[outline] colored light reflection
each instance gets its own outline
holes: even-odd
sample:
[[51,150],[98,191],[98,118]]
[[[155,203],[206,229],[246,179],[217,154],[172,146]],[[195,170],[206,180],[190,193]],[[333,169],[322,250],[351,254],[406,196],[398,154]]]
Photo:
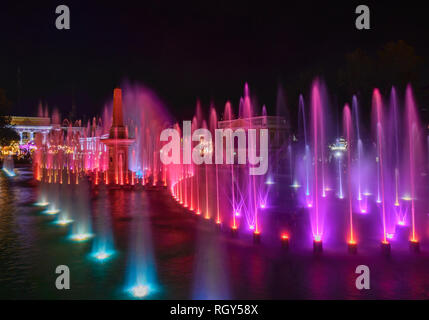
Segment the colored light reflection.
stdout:
[[4,171],[7,176],[12,177],[16,176],[16,174],[12,171],[9,170],[5,168],[1,169]]

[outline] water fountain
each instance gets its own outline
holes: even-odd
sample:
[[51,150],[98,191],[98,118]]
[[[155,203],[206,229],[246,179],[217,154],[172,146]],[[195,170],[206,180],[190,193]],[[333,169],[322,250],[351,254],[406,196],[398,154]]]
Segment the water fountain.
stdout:
[[[158,104],[153,96],[130,85],[127,90],[115,89],[114,94],[111,120],[106,107],[103,118],[95,119],[82,129],[76,131],[71,125],[65,130],[55,128],[45,137],[36,137],[36,146],[34,171],[36,179],[41,182],[39,204],[55,211],[59,203],[54,185],[100,187],[105,186],[153,189],[159,190],[168,185],[168,190],[186,212],[195,214],[222,230],[229,230],[235,237],[239,233],[249,237],[257,243],[261,242],[261,234],[275,234],[287,248],[295,233],[284,223],[291,211],[297,211],[309,221],[310,229],[306,237],[316,253],[338,244],[337,234],[347,234],[342,241],[352,253],[372,239],[372,230],[361,230],[360,223],[364,220],[374,228],[384,252],[389,253],[391,244],[400,241],[398,232],[409,232],[410,245],[413,251],[419,251],[425,222],[421,214],[425,204],[422,200],[424,161],[428,153],[411,87],[407,88],[403,105],[399,100],[396,89],[392,88],[388,105],[377,88],[373,91],[371,136],[365,132],[357,96],[351,96],[351,103],[343,107],[343,121],[338,123],[338,129],[334,130],[329,117],[331,105],[323,82],[317,79],[312,84],[308,101],[300,94],[298,101],[298,126],[296,135],[288,136],[286,121],[282,116],[270,116],[269,107],[262,105],[260,113],[246,83],[235,113],[231,102],[226,102],[223,112],[218,112],[213,104],[209,105],[207,118],[203,116],[201,102],[197,102],[195,114],[187,127],[171,123],[166,113],[146,106]],[[199,145],[202,158],[208,157],[213,160],[200,165],[193,163],[163,165],[160,160],[160,151],[163,144],[159,139],[161,130],[168,127],[176,129],[185,138],[180,143],[185,151]],[[268,129],[270,141],[269,170],[263,175],[250,175],[251,165],[239,161],[243,156],[256,154],[260,129]],[[189,137],[200,128],[205,128],[213,137],[215,129],[231,129],[231,135],[223,137],[222,149],[228,144],[236,150],[231,158],[223,152],[223,163],[215,162],[216,144],[205,140],[202,135],[193,142],[184,133],[189,130]],[[75,234],[92,234],[91,227],[76,232],[84,218],[65,214],[68,204],[62,203],[58,221],[74,220]],[[272,224],[273,211],[280,216],[278,227]],[[192,151],[181,154],[181,161],[192,156]],[[238,148],[244,135],[246,150]],[[284,106],[280,96],[278,104]],[[97,248],[94,252],[105,252]],[[96,232],[103,234],[102,228]]]

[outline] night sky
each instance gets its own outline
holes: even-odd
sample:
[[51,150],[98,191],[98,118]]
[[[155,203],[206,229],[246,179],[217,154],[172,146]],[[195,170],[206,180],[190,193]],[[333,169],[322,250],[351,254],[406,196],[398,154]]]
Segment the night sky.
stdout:
[[[79,117],[100,114],[104,103],[111,98],[113,88],[125,80],[136,81],[153,89],[177,118],[191,118],[197,97],[207,106],[212,99],[220,108],[228,98],[236,105],[246,81],[260,102],[267,104],[268,109],[273,111],[278,83],[292,86],[301,70],[314,70],[315,76],[319,67],[326,69],[335,68],[344,61],[345,54],[359,48],[373,53],[386,41],[404,40],[415,48],[418,55],[427,56],[429,52],[427,41],[429,24],[423,2],[406,1],[400,4],[389,1],[340,1],[281,1],[277,2],[205,1],[179,1],[115,1],[48,1],[25,4],[19,1],[4,1],[0,11],[0,88],[4,88],[13,105],[13,115],[36,115],[38,100],[48,103],[50,108],[57,107],[65,116],[75,103]],[[367,4],[371,11],[371,30],[360,31],[355,28],[355,9],[358,4]],[[61,4],[69,5],[71,15],[71,30],[56,30],[55,25],[55,7]],[[290,104],[295,106],[297,97],[287,97]],[[329,92],[335,92],[335,84],[329,84]]]

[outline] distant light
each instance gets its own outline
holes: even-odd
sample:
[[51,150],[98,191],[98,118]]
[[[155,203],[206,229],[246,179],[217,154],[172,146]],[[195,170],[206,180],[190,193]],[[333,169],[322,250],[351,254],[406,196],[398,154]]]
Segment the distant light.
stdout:
[[319,235],[314,235],[314,241],[319,242],[321,241],[321,236]]
[[398,220],[398,225],[403,226],[405,226],[405,221],[401,220]]
[[235,216],[240,216],[240,212],[238,210],[236,213],[235,211]]
[[149,294],[149,290],[148,286],[143,285],[139,285],[132,288],[131,291],[133,295],[134,296],[140,298],[147,296],[148,292]]
[[255,226],[254,228],[254,225],[250,225],[249,228],[250,230],[254,230]]
[[289,238],[287,234],[285,233],[284,232],[281,236],[281,239],[286,240]]
[[366,213],[366,209],[361,209],[361,213]]
[[312,208],[312,203],[308,203],[307,206],[308,208]]
[[82,242],[87,240],[91,238],[94,235],[87,233],[80,233],[78,234],[72,235],[71,238],[73,241]]
[[400,206],[399,202],[395,202],[394,205],[394,206],[399,207]]
[[337,158],[341,158],[342,157],[342,153],[338,151],[334,153],[334,156]]
[[393,233],[386,233],[386,237],[389,239],[393,239],[394,235]]
[[350,240],[349,239],[348,244],[352,245],[356,244],[356,241],[354,240]]
[[265,208],[265,204],[263,203],[261,203],[260,206],[260,208],[264,209]]
[[371,193],[369,192],[364,192],[363,195],[366,196],[371,196]]
[[270,179],[268,179],[265,183],[265,184],[270,185],[272,185],[276,183]]

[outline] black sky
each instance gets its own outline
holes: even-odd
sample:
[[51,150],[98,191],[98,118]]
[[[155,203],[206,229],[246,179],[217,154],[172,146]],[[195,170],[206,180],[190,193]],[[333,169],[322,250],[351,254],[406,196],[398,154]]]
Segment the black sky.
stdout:
[[[38,100],[46,101],[52,109],[55,105],[65,115],[74,101],[80,115],[94,115],[100,113],[104,102],[111,98],[112,88],[125,79],[140,82],[152,88],[178,118],[191,117],[197,96],[207,105],[211,99],[223,104],[228,98],[236,104],[245,81],[249,82],[250,88],[268,108],[274,103],[278,82],[287,86],[301,70],[314,66],[337,67],[344,59],[345,54],[359,48],[375,52],[383,43],[402,39],[416,48],[417,54],[424,56],[429,53],[427,42],[429,26],[423,2],[361,1],[281,1],[277,2],[263,1],[135,1],[66,1],[28,2],[4,1],[0,11],[0,87],[6,89],[8,97],[13,101],[13,115],[36,115]],[[371,10],[371,31],[359,31],[355,29],[355,9],[358,4],[367,4]],[[61,4],[69,5],[71,13],[71,30],[56,30],[55,25],[55,7]]]

